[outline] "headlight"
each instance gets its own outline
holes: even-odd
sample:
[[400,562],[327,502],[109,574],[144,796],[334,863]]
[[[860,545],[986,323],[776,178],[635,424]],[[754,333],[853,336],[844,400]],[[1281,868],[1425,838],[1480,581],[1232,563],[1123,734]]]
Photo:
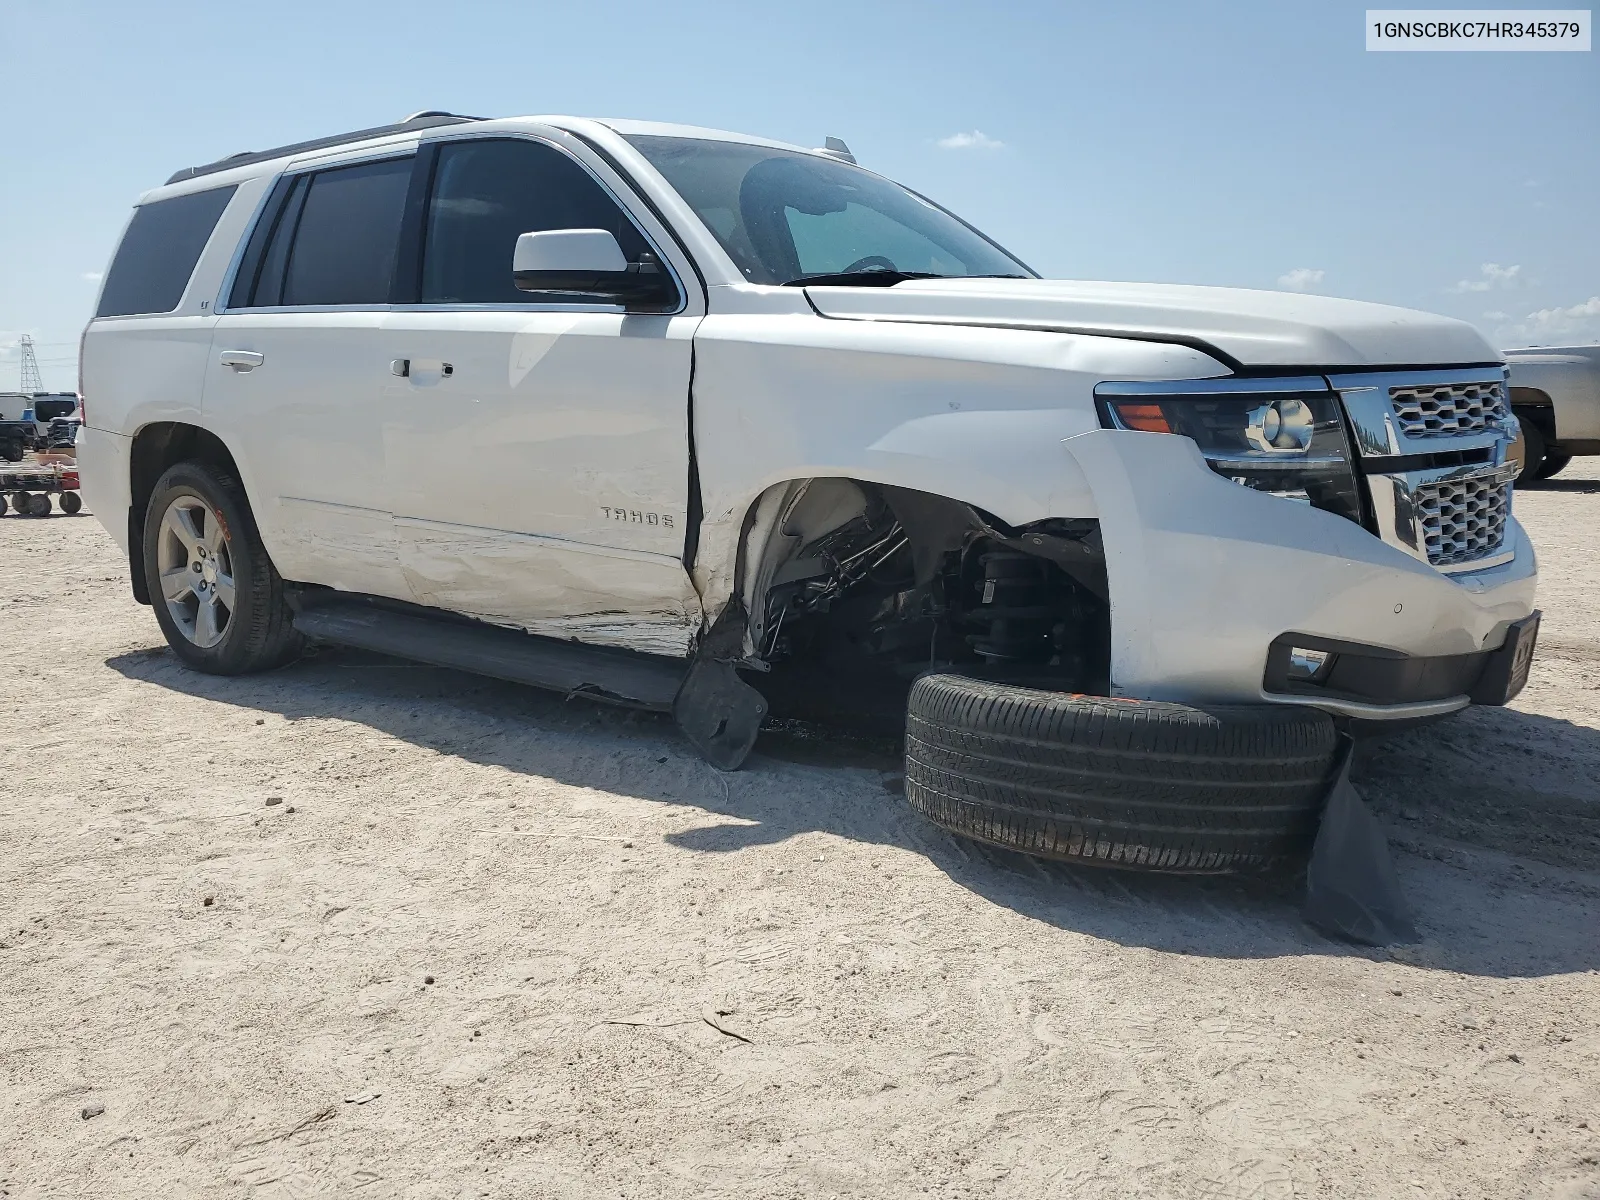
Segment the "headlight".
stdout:
[[1232,379],[1105,383],[1096,388],[1103,423],[1109,427],[1186,436],[1193,439],[1213,470],[1237,484],[1336,513],[1360,524],[1362,507],[1340,403],[1321,379]]

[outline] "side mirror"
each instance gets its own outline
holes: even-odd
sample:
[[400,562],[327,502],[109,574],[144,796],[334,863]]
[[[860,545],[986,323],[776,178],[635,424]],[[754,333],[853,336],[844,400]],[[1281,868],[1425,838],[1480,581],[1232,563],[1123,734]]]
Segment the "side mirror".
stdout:
[[626,307],[658,307],[668,305],[675,299],[670,278],[652,255],[646,252],[638,263],[628,263],[614,234],[601,229],[571,229],[522,233],[516,241],[513,260],[513,274],[516,287],[525,292],[588,295],[601,301],[621,304]]

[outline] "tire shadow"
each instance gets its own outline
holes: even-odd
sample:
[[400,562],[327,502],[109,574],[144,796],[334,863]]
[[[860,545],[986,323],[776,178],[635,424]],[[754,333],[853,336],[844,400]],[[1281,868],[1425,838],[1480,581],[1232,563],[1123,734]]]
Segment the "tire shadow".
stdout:
[[[1415,731],[1364,754],[1358,782],[1381,816],[1399,826],[1397,864],[1426,940],[1421,947],[1381,951],[1338,944],[1317,933],[1300,916],[1302,881],[1298,868],[1251,876],[1171,876],[1049,862],[953,837],[909,809],[900,793],[898,752],[893,743],[792,726],[765,733],[743,771],[721,775],[698,759],[666,717],[578,702],[485,678],[333,647],[265,675],[224,679],[189,672],[163,647],[114,656],[106,664],[132,681],[297,720],[339,718],[478,764],[665,804],[696,807],[717,820],[666,836],[666,843],[690,854],[725,854],[816,832],[917,853],[959,885],[987,901],[1057,928],[1172,954],[1245,959],[1307,955],[1394,958],[1425,968],[1492,977],[1534,977],[1600,969],[1600,798],[1570,786],[1510,800],[1482,767],[1501,747],[1537,738],[1568,744],[1592,792],[1600,775],[1600,731],[1506,709],[1476,709],[1454,724]],[[1559,811],[1570,824],[1550,831],[1559,867],[1451,843],[1449,837],[1539,851],[1538,822]],[[1408,806],[1427,818],[1408,820]]]

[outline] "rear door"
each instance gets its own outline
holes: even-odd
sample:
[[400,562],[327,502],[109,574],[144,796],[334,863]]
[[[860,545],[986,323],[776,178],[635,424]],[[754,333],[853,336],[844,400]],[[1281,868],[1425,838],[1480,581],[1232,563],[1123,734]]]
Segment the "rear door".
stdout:
[[414,145],[290,170],[276,185],[247,247],[213,337],[204,402],[207,423],[248,467],[251,501],[267,547],[285,578],[409,600],[388,503],[377,392],[385,372],[380,328],[389,303],[414,154]]
[[[445,137],[425,145],[417,179],[427,182],[427,201],[417,216],[418,269],[411,303],[397,304],[384,323],[384,357],[406,374],[386,374],[381,403],[389,490],[406,578],[421,602],[541,633],[665,654],[685,654],[701,622],[700,602],[682,562],[689,523],[689,398],[693,334],[703,312],[703,294],[683,285],[688,263],[647,213],[629,212],[600,171],[553,137]],[[516,290],[512,274],[513,247],[522,232],[594,227],[614,232],[630,262],[649,251],[673,270],[680,296],[673,312],[632,313],[578,296],[538,296]]]

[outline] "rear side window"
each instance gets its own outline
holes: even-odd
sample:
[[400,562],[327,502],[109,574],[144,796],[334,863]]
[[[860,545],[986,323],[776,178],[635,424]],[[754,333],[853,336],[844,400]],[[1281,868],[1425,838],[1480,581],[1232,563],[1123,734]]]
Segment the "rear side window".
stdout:
[[236,188],[229,186],[153,202],[137,208],[109,269],[95,316],[100,317],[171,312],[176,309],[205,246]]
[[649,243],[610,195],[582,166],[555,148],[528,140],[482,140],[446,144],[440,148],[424,238],[421,302],[527,304],[536,300],[515,287],[512,266],[517,239],[523,233],[567,229],[605,229],[616,235],[627,261],[636,262]]
[[413,159],[408,157],[333,169],[297,177],[278,190],[279,201],[265,213],[245,255],[230,304],[234,307],[381,305],[389,301]]

